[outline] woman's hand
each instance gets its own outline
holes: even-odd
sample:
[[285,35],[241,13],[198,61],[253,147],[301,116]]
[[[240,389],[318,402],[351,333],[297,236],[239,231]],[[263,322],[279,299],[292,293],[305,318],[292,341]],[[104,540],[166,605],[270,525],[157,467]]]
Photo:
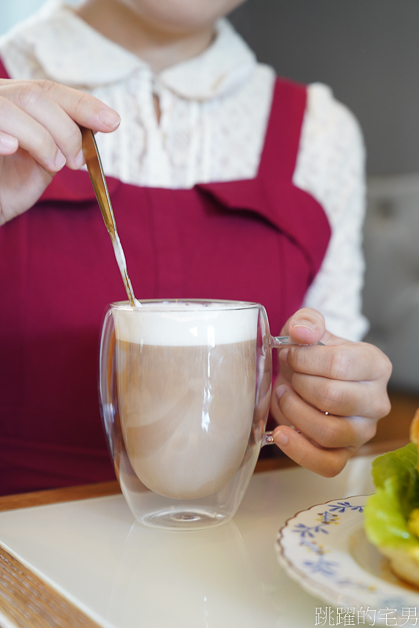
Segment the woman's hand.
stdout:
[[84,163],[79,125],[90,128],[94,131],[111,132],[118,127],[120,120],[116,112],[92,96],[68,87],[46,80],[12,80],[0,79],[0,225],[28,209],[36,202],[52,179],[53,175],[66,165],[72,169],[79,169]]
[[291,336],[295,342],[311,344],[320,341],[327,346],[290,346],[279,351],[280,372],[273,389],[271,411],[280,426],[274,430],[274,442],[292,459],[301,465],[321,475],[331,477],[339,473],[356,450],[375,435],[377,421],[390,412],[390,404],[387,393],[387,385],[391,372],[391,362],[376,346],[361,342],[350,342],[334,336],[326,331],[323,316],[313,309],[301,309],[289,319],[281,333]]

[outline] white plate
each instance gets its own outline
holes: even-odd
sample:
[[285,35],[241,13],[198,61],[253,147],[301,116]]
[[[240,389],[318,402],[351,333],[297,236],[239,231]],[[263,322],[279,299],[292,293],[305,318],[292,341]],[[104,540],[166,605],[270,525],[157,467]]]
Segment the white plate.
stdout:
[[[333,611],[328,607],[318,608],[318,625],[331,625],[340,617],[343,626],[344,622],[343,608],[350,609],[345,625],[358,625],[357,620],[366,625],[419,625],[419,593],[393,575],[388,562],[366,538],[363,527],[363,510],[367,497],[357,496],[335,500],[312,507],[295,515],[279,531],[276,544],[278,559],[289,575],[309,593],[322,599],[333,606]],[[329,611],[329,623],[323,624]],[[350,624],[354,616],[356,624]]]

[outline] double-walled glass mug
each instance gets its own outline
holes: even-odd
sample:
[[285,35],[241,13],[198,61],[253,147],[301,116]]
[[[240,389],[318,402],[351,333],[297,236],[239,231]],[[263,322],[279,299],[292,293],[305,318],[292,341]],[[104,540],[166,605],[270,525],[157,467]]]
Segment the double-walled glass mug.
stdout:
[[169,529],[188,529],[205,528],[226,522],[235,514],[253,473],[261,446],[273,442],[271,433],[265,431],[269,409],[272,380],[272,350],[291,343],[289,337],[271,337],[266,311],[261,304],[233,301],[161,300],[141,302],[141,307],[133,307],[126,303],[113,303],[106,313],[102,333],[100,356],[100,395],[103,421],[120,486],[128,504],[136,518],[144,524]]

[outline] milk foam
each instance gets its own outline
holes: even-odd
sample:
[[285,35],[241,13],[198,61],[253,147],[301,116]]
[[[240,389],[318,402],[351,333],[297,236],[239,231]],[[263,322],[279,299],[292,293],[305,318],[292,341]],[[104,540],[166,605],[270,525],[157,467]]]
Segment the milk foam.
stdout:
[[257,335],[258,307],[249,307],[246,303],[241,310],[239,304],[219,303],[212,303],[206,304],[198,303],[170,302],[150,303],[142,302],[141,310],[125,306],[112,308],[112,314],[114,319],[117,339],[137,344],[164,346],[195,346],[227,344],[255,340]]

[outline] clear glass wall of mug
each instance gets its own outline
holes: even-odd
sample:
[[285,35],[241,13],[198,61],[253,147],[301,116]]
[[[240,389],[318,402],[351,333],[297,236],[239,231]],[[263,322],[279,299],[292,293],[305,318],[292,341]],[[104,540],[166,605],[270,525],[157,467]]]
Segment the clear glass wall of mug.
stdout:
[[290,343],[287,337],[271,337],[265,307],[255,303],[224,301],[167,300],[163,301],[143,301],[140,307],[134,308],[124,302],[109,306],[103,325],[100,356],[100,393],[103,421],[117,476],[123,493],[135,517],[145,525],[174,529],[194,529],[219,525],[232,517],[240,504],[253,472],[261,446],[273,441],[265,429],[269,410],[272,381],[272,347]]

